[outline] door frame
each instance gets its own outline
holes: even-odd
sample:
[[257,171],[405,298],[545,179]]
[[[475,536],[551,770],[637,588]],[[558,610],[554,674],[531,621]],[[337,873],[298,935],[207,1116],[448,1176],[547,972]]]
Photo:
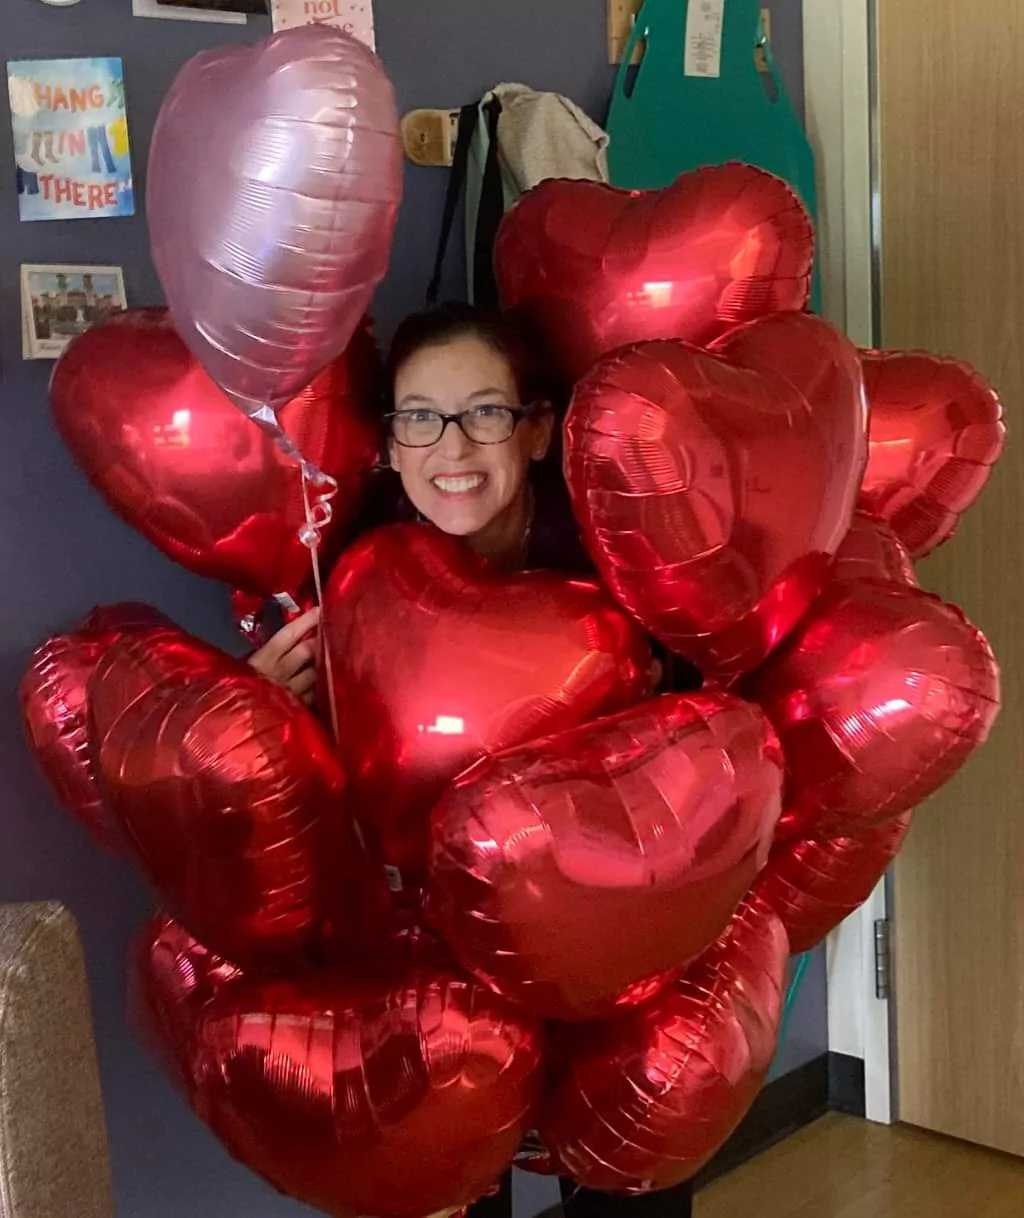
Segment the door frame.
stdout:
[[[819,208],[819,247],[822,264],[824,314],[861,347],[877,346],[880,226],[875,55],[875,0],[803,0],[805,99],[808,131],[818,162]],[[864,1060],[867,1118],[888,1125],[895,1119],[894,1054],[891,1049],[891,1002],[877,998],[875,960],[876,923],[886,920],[890,906],[885,882],[859,913],[850,918],[828,941],[828,1010],[830,1051]]]

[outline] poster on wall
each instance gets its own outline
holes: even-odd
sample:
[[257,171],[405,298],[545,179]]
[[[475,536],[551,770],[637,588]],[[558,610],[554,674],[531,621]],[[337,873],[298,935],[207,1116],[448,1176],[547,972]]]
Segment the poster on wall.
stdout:
[[24,265],[21,269],[21,296],[23,339],[23,359],[57,359],[73,338],[127,305],[122,268],[116,266],[64,265]]
[[116,58],[11,61],[7,64],[20,216],[22,221],[107,218],[134,215],[135,205],[122,59]]
[[343,29],[368,45],[371,49],[375,49],[374,18],[372,0],[270,0],[274,31],[278,31],[311,24],[324,24]]

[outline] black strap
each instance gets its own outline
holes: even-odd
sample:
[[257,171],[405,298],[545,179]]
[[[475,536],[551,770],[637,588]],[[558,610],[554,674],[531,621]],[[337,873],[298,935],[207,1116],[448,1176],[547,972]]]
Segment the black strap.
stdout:
[[[466,252],[472,259],[474,293],[476,304],[495,309],[498,305],[498,290],[493,264],[493,249],[497,231],[504,213],[504,194],[500,169],[498,137],[498,126],[503,107],[496,97],[484,104],[489,144],[482,182],[480,203],[473,249]],[[439,300],[444,270],[459,203],[468,178],[469,156],[478,125],[481,106],[474,104],[460,109],[457,140],[454,151],[433,273],[426,297],[428,306],[436,305]]]
[[495,310],[499,307],[499,293],[494,267],[494,248],[498,230],[504,214],[504,190],[500,171],[498,125],[502,110],[500,101],[495,97],[484,104],[489,140],[488,153],[483,177],[473,252],[474,264],[474,300],[479,307]]
[[454,151],[434,268],[433,276],[427,290],[426,303],[430,306],[436,305],[439,298],[444,268],[459,201],[467,179],[469,155],[478,124],[479,110],[478,104],[462,107],[460,113],[456,146]]

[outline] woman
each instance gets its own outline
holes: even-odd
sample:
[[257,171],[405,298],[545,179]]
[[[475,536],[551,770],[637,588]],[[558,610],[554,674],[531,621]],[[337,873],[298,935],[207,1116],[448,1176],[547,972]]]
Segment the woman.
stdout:
[[[384,475],[375,488],[363,527],[420,516],[451,536],[463,537],[474,551],[502,569],[552,568],[579,575],[591,569],[573,520],[557,453],[555,426],[559,389],[546,378],[525,338],[508,323],[465,306],[450,306],[408,318],[395,336],[387,367],[391,401],[386,419],[389,462],[398,479]],[[629,1200],[579,1189],[563,1180],[563,1204],[568,1218],[688,1218],[692,1211],[692,1185]],[[313,613],[288,626],[250,659],[257,670],[308,700],[314,687],[316,646],[308,637],[317,624]],[[474,1206],[473,1218],[511,1218],[511,1188],[507,1177],[499,1194]]]
[[[464,537],[474,550],[505,569],[555,569],[578,575],[593,571],[575,525],[559,461],[554,427],[556,406],[565,397],[560,385],[545,373],[525,336],[507,321],[458,303],[411,316],[398,328],[385,370],[388,389],[387,452],[391,470],[377,474],[356,532],[403,520],[427,519],[445,532]],[[283,629],[249,660],[257,670],[311,703],[315,683],[317,611],[309,612]],[[452,418],[467,411],[459,424]]]

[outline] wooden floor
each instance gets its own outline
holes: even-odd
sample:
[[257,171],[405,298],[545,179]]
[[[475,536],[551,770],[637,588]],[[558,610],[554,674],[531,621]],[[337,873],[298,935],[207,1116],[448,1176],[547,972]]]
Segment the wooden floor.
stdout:
[[1024,1218],[1024,1162],[904,1127],[886,1128],[833,1114],[700,1193],[694,1218]]

